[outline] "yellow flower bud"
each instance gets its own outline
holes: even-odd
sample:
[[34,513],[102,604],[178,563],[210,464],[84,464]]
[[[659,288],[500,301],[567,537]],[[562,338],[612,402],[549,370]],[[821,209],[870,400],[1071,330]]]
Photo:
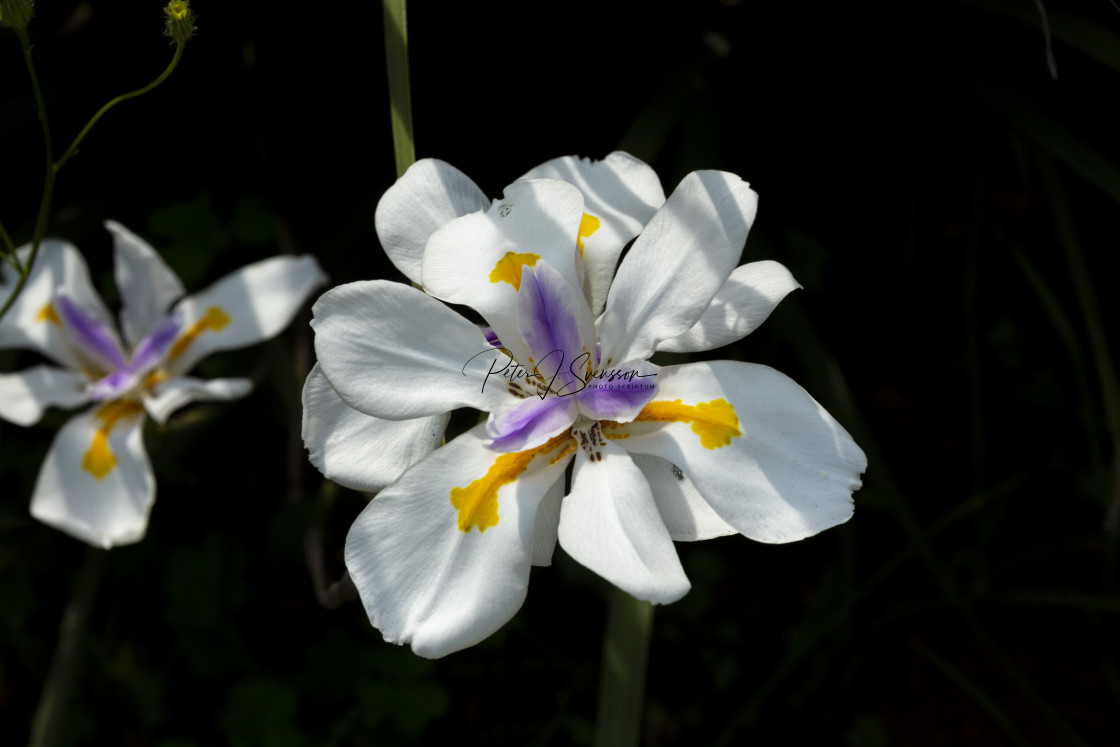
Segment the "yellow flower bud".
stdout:
[[23,29],[27,27],[33,14],[33,0],[0,0],[0,24],[16,29]]
[[165,21],[165,35],[170,37],[177,43],[184,43],[192,37],[195,31],[194,23],[195,19],[194,14],[186,0],[171,0],[164,9]]

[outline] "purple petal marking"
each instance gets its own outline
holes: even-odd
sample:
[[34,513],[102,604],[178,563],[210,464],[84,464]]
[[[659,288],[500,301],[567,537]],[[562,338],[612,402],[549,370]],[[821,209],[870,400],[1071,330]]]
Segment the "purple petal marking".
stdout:
[[89,385],[86,392],[94,401],[104,401],[117,399],[123,394],[136,386],[142,377],[126,367],[118,370]]
[[175,314],[166,319],[151,332],[141,340],[128,364],[121,367],[89,386],[87,392],[92,399],[99,401],[116,399],[138,385],[152,369],[158,365],[175,339],[182,324],[181,319]]
[[601,380],[591,379],[587,384],[586,388],[577,395],[580,411],[590,419],[630,422],[656,394],[656,386],[644,380],[605,382]]
[[530,397],[510,408],[500,412],[496,411],[490,414],[486,429],[493,439],[491,448],[507,453],[521,451],[541,445],[571,426],[579,410],[573,398],[547,397],[543,400],[536,397]]
[[591,419],[629,422],[656,396],[658,367],[647,361],[633,360],[622,364],[616,368],[596,369],[588,380],[585,388],[576,396],[581,412]]
[[499,348],[504,347],[491,326],[483,326],[482,331],[487,341],[492,347]]
[[541,261],[534,268],[524,267],[517,301],[518,323],[520,333],[542,375],[548,380],[555,376],[553,391],[570,394],[577,391],[583,385],[571,370],[581,371],[587,367],[588,357],[585,344],[580,335],[577,304],[586,304],[586,300],[571,287],[559,272],[550,267],[547,262]]
[[65,330],[72,341],[95,362],[102,365],[106,370],[113,370],[123,367],[125,363],[119,344],[110,327],[71,301],[62,293],[57,293],[54,302]]
[[146,372],[157,365],[162,359],[176,338],[182,325],[182,321],[176,313],[167,318],[139,342],[132,356],[127,368],[137,372]]

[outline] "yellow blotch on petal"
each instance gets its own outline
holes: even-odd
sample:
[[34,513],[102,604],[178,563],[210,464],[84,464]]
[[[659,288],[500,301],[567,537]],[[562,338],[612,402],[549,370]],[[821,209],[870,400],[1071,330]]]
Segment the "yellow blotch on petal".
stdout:
[[577,243],[582,259],[584,252],[584,248],[583,239],[591,236],[599,229],[601,224],[600,219],[590,214],[584,213],[579,226],[577,239]]
[[564,447],[561,454],[549,462],[554,464],[573,450],[575,443],[568,430],[540,446],[520,452],[499,455],[483,477],[473,481],[466,488],[453,487],[450,492],[450,503],[459,512],[458,527],[465,534],[477,526],[480,533],[499,523],[497,493],[501,487],[514,481],[528,466],[536,456],[550,452],[560,446]]
[[701,446],[713,450],[730,444],[731,438],[741,436],[738,419],[731,404],[722,398],[706,402],[701,402],[694,406],[684,405],[680,399],[672,401],[651,402],[640,412],[634,421],[651,421],[692,423],[691,430],[700,437]]
[[496,284],[500,282],[506,282],[519,291],[523,266],[533,267],[540,258],[536,253],[516,253],[511,251],[506,253],[495,265],[494,269],[490,272],[489,277],[490,282]]
[[220,332],[231,320],[230,316],[220,307],[214,306],[207,309],[205,315],[184,332],[175,342],[171,348],[169,355],[171,360],[178,358],[192,343],[198,336],[209,330]]
[[38,313],[35,318],[36,321],[46,321],[54,324],[60,327],[62,326],[61,321],[56,311],[51,303],[46,303]]
[[136,402],[123,400],[105,404],[96,413],[96,417],[101,420],[101,425],[95,432],[90,446],[83,458],[82,467],[100,481],[115,468],[117,461],[109,446],[108,437],[112,429],[120,419],[143,411],[142,405]]

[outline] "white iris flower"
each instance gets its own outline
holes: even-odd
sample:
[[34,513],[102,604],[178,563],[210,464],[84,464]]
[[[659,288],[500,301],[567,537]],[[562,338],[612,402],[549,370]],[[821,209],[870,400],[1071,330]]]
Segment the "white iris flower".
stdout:
[[[487,209],[432,226],[420,263],[407,271],[425,290],[380,280],[349,284],[325,293],[313,307],[319,374],[348,410],[401,423],[470,406],[490,413],[487,420],[422,459],[376,497],[356,520],[346,541],[346,564],[372,622],[390,642],[409,643],[418,654],[435,658],[484,640],[514,615],[526,596],[530,565],[548,565],[557,540],[574,559],[638,598],[661,604],[675,601],[690,588],[672,543],[737,533],[773,544],[800,540],[848,519],[867,459],[845,430],[794,381],[765,366],[725,361],[661,367],[648,362],[655,350],[704,351],[740,338],[758,325],[796,284],[781,264],[760,261],[735,269],[756,210],[756,194],[735,175],[709,170],[688,175],[664,204],[655,205],[611,282],[595,281],[604,265],[593,258],[594,223],[608,225],[602,204],[587,184],[537,178],[515,182]],[[491,327],[485,331],[437,299],[474,308]],[[355,455],[395,447],[389,443],[349,445]],[[606,168],[618,191],[636,192]],[[423,223],[428,203],[410,206]],[[614,153],[627,167],[641,163]],[[575,461],[569,486],[564,474]]]
[[[34,517],[93,545],[106,548],[141,540],[155,496],[155,482],[141,436],[146,415],[161,424],[176,410],[192,401],[235,399],[251,390],[249,379],[197,379],[185,375],[201,358],[215,351],[247,346],[275,336],[287,326],[310,292],[326,280],[314,257],[276,257],[241,268],[199,294],[185,297],[181,281],[149,245],[117,223],[106,222],[115,244],[115,276],[122,300],[120,336],[108,310],[92,287],[86,262],[73,244],[45,239],[24,290],[0,324],[0,348],[27,348],[40,352],[61,366],[42,364],[18,373],[0,375],[0,417],[25,427],[38,422],[47,406],[73,407],[92,402],[94,406],[72,417],[59,431],[40,470],[30,507]],[[16,281],[5,269],[1,287],[5,297]],[[26,263],[31,247],[16,250]]]
[[[329,479],[355,490],[375,492],[396,481],[405,470],[439,446],[450,416],[446,411],[411,420],[385,421],[351,407],[335,392],[317,364],[309,375],[303,393],[303,437],[311,462]],[[586,203],[576,242],[583,257],[583,288],[595,314],[602,311],[620,253],[666,200],[659,180],[652,168],[628,154],[615,151],[599,162],[570,156],[553,159],[529,171],[520,179],[551,178],[564,180],[580,188]],[[380,200],[375,213],[376,232],[391,262],[412,282],[421,286],[421,267],[425,246],[434,232],[454,219],[489,208],[491,200],[468,176],[440,159],[424,159],[413,164]]]

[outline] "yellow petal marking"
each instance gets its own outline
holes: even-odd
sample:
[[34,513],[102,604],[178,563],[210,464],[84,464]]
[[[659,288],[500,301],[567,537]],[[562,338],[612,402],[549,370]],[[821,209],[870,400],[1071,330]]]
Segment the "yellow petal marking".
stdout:
[[196,322],[180,336],[173,345],[169,354],[171,360],[177,359],[191,344],[197,337],[208,330],[221,331],[231,320],[230,316],[221,308],[217,306],[209,307],[204,316]]
[[46,303],[38,313],[35,318],[36,321],[45,321],[50,322],[59,327],[62,326],[61,321],[56,311],[51,303]]
[[490,282],[496,284],[500,282],[506,282],[519,291],[523,266],[533,267],[540,258],[538,254],[528,253],[516,253],[511,251],[506,253],[495,265],[494,269],[490,272],[489,277]]
[[96,417],[100,419],[102,425],[95,431],[90,447],[84,455],[82,467],[100,481],[115,468],[117,461],[109,446],[108,439],[109,433],[118,421],[122,418],[142,412],[143,408],[139,403],[127,400],[121,400],[106,404],[97,410]]
[[722,398],[706,402],[701,402],[694,406],[684,405],[681,400],[652,402],[645,406],[634,421],[692,422],[691,430],[700,437],[701,446],[712,450],[728,445],[733,437],[741,436],[738,419],[731,404]]
[[600,227],[601,223],[599,218],[586,213],[584,213],[579,226],[577,239],[577,243],[582,259],[584,252],[583,238],[591,237]]
[[551,460],[549,464],[554,464],[575,449],[575,442],[570,435],[570,431],[565,431],[544,444],[528,450],[498,456],[483,477],[473,481],[466,488],[453,487],[450,492],[450,501],[453,507],[459,511],[458,528],[465,533],[477,526],[480,533],[499,522],[497,493],[501,487],[514,481],[525,470],[535,457],[561,447],[561,453]]

